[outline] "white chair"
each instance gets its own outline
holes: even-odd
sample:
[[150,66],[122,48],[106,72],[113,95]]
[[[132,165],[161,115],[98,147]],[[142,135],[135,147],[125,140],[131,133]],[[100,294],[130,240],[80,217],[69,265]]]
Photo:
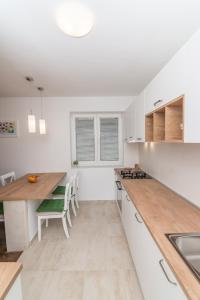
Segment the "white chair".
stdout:
[[1,176],[0,175],[0,179],[2,186],[6,186],[5,185],[14,181],[15,181],[16,177],[15,174],[16,173],[12,171],[12,172],[7,173]]
[[75,205],[75,196],[76,180],[76,175],[73,175],[72,177],[71,175],[70,182],[72,186],[71,193],[71,201],[72,209],[74,216],[77,216]]
[[67,226],[66,217],[67,217],[70,227],[72,226],[70,217],[69,206],[71,200],[72,186],[70,182],[66,184],[65,191],[64,199],[47,199],[43,200],[37,210],[38,224],[38,240],[41,241],[41,222],[42,220],[46,220],[46,228],[48,225],[48,220],[51,219],[62,219],[63,228],[65,233],[66,237],[69,238],[69,234]]
[[77,208],[79,208],[78,198],[79,196],[79,173],[76,173],[74,176],[74,180],[73,193],[74,201],[76,205]]
[[[5,185],[12,182],[16,179],[15,172],[10,172],[5,174],[1,176],[0,177],[0,181],[2,186],[6,186]],[[4,222],[4,214],[3,201],[0,201],[0,222]]]

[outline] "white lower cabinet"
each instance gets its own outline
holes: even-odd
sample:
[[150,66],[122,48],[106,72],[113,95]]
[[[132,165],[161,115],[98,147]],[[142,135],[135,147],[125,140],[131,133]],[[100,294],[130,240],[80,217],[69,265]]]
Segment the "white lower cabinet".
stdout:
[[135,207],[128,197],[128,196],[124,190],[122,204],[122,221],[125,231],[129,245],[132,256],[136,269],[139,280],[145,300],[186,300],[187,298],[183,292],[170,268],[163,257],[159,249],[148,230],[141,217],[137,211]]
[[130,229],[129,228],[128,211],[129,211],[128,208],[128,199],[127,201],[128,197],[127,194],[123,189],[122,192],[122,213],[121,215],[123,226],[128,240],[129,232]]
[[10,289],[8,293],[4,299],[5,300],[23,300],[22,294],[21,283],[21,279],[19,274],[17,278]]

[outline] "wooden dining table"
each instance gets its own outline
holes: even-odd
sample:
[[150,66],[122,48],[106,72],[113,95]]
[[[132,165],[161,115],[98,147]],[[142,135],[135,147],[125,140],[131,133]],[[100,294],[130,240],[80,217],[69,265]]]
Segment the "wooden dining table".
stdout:
[[37,233],[37,217],[36,210],[40,204],[42,200],[48,198],[49,196],[66,175],[66,172],[61,172],[57,173],[33,173],[38,176],[38,180],[36,183],[32,183],[28,182],[28,176],[31,174],[27,174],[13,182],[3,187],[0,187],[0,201],[3,201],[4,209],[5,230],[6,236],[6,244],[8,252],[13,251],[21,251],[26,248]]

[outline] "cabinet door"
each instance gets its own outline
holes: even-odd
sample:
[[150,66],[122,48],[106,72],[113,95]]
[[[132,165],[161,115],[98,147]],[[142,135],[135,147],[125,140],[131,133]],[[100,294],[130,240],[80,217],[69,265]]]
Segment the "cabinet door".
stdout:
[[129,222],[128,220],[129,225],[128,238],[128,242],[131,253],[134,262],[134,264],[136,259],[137,243],[137,228],[135,222],[134,215],[135,217],[136,210],[131,200],[130,202],[129,200],[128,205],[128,216]]
[[134,101],[131,105],[130,110],[130,129],[131,127],[130,132],[130,136],[129,138],[131,143],[132,140],[135,141],[135,105]]
[[144,92],[138,96],[138,97],[135,103],[135,137],[137,142],[144,142],[145,138],[145,119],[144,102]]
[[153,111],[160,106],[164,104],[163,98],[160,93],[156,90],[157,89],[151,86],[148,86],[145,91],[145,112],[146,114],[151,112]]
[[123,190],[122,191],[122,212],[121,214],[122,222],[124,229],[125,233],[127,234],[128,224],[128,214],[127,201],[126,197],[127,193]]
[[130,128],[130,121],[129,106],[128,108],[125,112],[125,119],[124,117],[125,125],[125,137],[127,141],[128,139]]
[[126,111],[125,116],[126,136],[127,142],[130,142],[135,140],[135,106],[134,101],[128,108]]
[[145,298],[145,300],[167,300],[172,299],[181,300],[185,300],[187,299],[179,285],[176,280],[171,270],[168,265],[165,261],[157,246],[151,236],[148,230],[142,220],[141,216],[137,213],[135,216],[135,227],[136,235],[135,251],[134,260],[141,287]]
[[4,300],[23,300],[22,293],[21,284],[21,280],[20,275],[19,275],[13,284],[11,288],[6,296]]
[[[173,98],[166,97],[166,93],[160,85],[158,85],[156,81],[153,81],[146,87],[145,92],[145,112],[146,114],[153,111],[154,110],[165,104],[171,100],[173,100]],[[178,95],[174,97],[175,98],[180,95],[176,94]]]

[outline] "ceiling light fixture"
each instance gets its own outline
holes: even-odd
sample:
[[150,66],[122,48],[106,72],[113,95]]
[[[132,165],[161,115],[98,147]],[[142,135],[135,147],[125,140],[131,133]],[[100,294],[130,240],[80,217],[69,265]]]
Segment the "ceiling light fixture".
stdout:
[[91,30],[94,24],[94,16],[90,9],[81,3],[76,1],[72,1],[68,2],[65,2],[58,7],[56,14],[56,19],[58,27],[66,34],[73,37],[82,37],[88,34]]
[[[30,110],[30,113],[28,115],[28,129],[29,133],[35,133],[36,131],[36,125],[35,116],[32,111],[32,107]],[[29,82],[30,86],[34,80],[32,77],[26,76],[25,79]]]
[[43,117],[43,100],[42,93],[44,90],[44,88],[43,87],[39,87],[37,88],[40,93],[41,105],[41,117],[39,121],[39,128],[40,134],[46,134],[46,123],[44,118]]

